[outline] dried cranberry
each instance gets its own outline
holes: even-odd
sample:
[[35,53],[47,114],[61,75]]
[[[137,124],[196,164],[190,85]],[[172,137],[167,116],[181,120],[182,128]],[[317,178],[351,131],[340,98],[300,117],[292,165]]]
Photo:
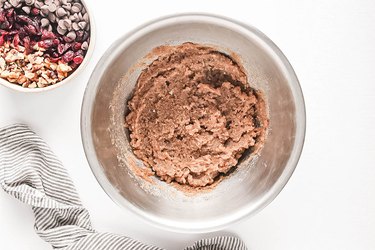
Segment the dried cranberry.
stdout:
[[62,60],[67,63],[73,60],[74,54],[74,52],[70,50],[68,51],[62,56]]
[[30,43],[30,37],[27,36],[23,38],[23,43],[26,50],[27,55],[28,54],[32,52],[32,49]]
[[74,62],[69,65],[73,70],[74,70],[78,68],[79,66],[79,64],[77,64]]
[[77,51],[81,49],[81,46],[82,44],[78,42],[74,42],[72,47],[73,51]]
[[31,24],[33,23],[32,21],[28,16],[24,15],[19,15],[15,18],[17,18],[17,21],[22,22],[27,24]]
[[6,20],[0,23],[0,28],[3,29],[9,29],[11,26],[8,20]]
[[65,49],[63,45],[61,44],[60,43],[57,47],[57,51],[60,55],[64,53]]
[[57,46],[61,43],[60,42],[58,39],[54,39],[53,42],[54,45]]
[[13,17],[13,16],[9,17],[8,16],[9,28],[10,29],[14,26],[15,22],[14,18]]
[[64,36],[64,40],[66,43],[70,43],[73,42],[74,39],[71,38],[67,36]]
[[10,9],[9,9],[6,15],[7,17],[11,17],[14,13],[14,9],[12,8]]
[[30,37],[27,36],[23,38],[24,45],[27,47],[31,46],[30,45]]
[[84,51],[80,49],[81,50],[79,50],[75,52],[75,56],[79,56],[79,55],[83,56],[84,55]]
[[6,12],[2,11],[0,13],[0,22],[4,22],[6,19],[5,13]]
[[84,32],[81,30],[80,30],[76,32],[76,41],[78,42],[82,42],[83,40]]
[[41,39],[43,40],[50,39],[55,39],[56,37],[56,35],[54,33],[50,32],[47,30],[43,30],[41,31],[42,33]]
[[79,65],[80,64],[81,64],[84,58],[82,58],[84,57],[80,55],[75,57],[74,56],[73,62],[74,60],[74,63]]
[[27,36],[27,34],[23,27],[22,26],[19,30],[19,33],[18,33],[20,37],[21,38],[25,38],[23,37]]
[[13,30],[9,32],[8,33],[9,36],[13,36],[19,33],[18,31],[14,30]]
[[52,54],[52,52],[57,52],[57,47],[53,45],[53,46],[49,48],[49,50]]
[[51,47],[53,44],[53,40],[49,39],[48,39],[38,42],[38,45],[41,47],[46,49]]
[[1,47],[4,43],[4,35],[1,35],[0,38],[0,45]]
[[65,51],[69,50],[71,48],[72,44],[71,43],[67,43],[63,46],[65,46]]
[[85,41],[88,39],[89,35],[90,34],[86,31],[84,31],[84,34],[82,40]]
[[56,52],[53,52],[52,55],[53,58],[58,58],[59,56],[60,55]]
[[30,12],[31,14],[37,16],[35,15],[39,15],[40,11],[40,10],[36,8],[32,8]]
[[8,33],[9,32],[2,29],[0,29],[0,35],[7,35]]
[[30,35],[36,35],[38,34],[37,30],[34,26],[29,24],[30,25],[25,26],[24,28],[26,32]]
[[18,47],[20,40],[19,36],[20,35],[16,34],[13,39],[13,43],[16,48],[18,48]]
[[30,42],[31,47],[33,47],[38,43],[36,41],[32,40]]
[[56,63],[62,58],[59,57],[55,57],[57,58],[52,58],[48,59],[50,60],[50,62]]
[[13,28],[19,31],[19,30],[24,26],[19,23],[15,23],[13,27],[15,27]]

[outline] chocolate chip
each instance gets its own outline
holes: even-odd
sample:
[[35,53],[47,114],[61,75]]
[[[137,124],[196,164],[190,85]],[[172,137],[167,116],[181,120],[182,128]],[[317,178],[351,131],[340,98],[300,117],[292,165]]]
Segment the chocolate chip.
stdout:
[[22,9],[26,14],[30,14],[30,12],[31,8],[29,6],[26,6],[22,7]]
[[76,13],[70,16],[72,18],[69,18],[70,20],[75,21],[79,21],[78,16],[78,14]]
[[74,31],[70,31],[66,36],[70,39],[68,40],[74,41],[76,38],[76,33]]
[[40,9],[42,17],[43,16],[44,17],[48,16],[49,12],[48,7],[47,5],[43,5]]
[[88,13],[85,13],[83,16],[83,20],[87,22],[89,22],[89,17]]
[[86,41],[89,37],[90,34],[88,33],[90,32],[84,31],[84,35],[83,36],[82,41]]
[[83,16],[81,12],[77,13],[78,15],[78,17],[79,21],[83,21]]
[[57,22],[56,21],[56,17],[55,14],[51,13],[49,13],[48,16],[49,21],[53,23]]
[[67,18],[63,20],[63,23],[65,27],[67,30],[71,30],[72,26],[72,21],[69,19]]
[[72,6],[71,9],[72,14],[73,13],[77,13],[81,11],[80,10],[77,6]]
[[72,24],[72,28],[76,31],[78,31],[80,29],[78,25],[79,24],[75,22],[73,23]]
[[82,5],[79,3],[74,3],[72,7],[76,7],[78,10],[79,13],[82,9]]
[[85,42],[82,43],[81,48],[83,50],[87,50],[89,46],[88,44],[89,43],[85,41]]
[[66,10],[69,11],[71,10],[71,5],[72,4],[68,3],[61,6]]
[[56,12],[56,14],[58,17],[62,17],[66,15],[67,13],[64,8],[60,7],[59,7]]
[[60,27],[62,29],[66,30],[65,23],[64,25],[64,20],[62,19],[61,18],[58,22],[58,27]]
[[35,0],[25,0],[25,4],[29,6],[33,5],[35,2]]
[[68,30],[63,29],[59,26],[57,26],[57,32],[61,35],[65,35],[67,31]]
[[20,0],[9,0],[9,2],[13,7],[17,7],[20,3]]
[[41,21],[41,27],[45,27],[49,25],[50,22],[49,21],[47,18],[42,18]]
[[79,22],[78,25],[83,31],[86,27],[87,23],[83,21],[81,22]]
[[52,4],[48,5],[48,10],[51,12],[55,12],[57,7],[56,6],[54,3],[50,3]]
[[12,6],[9,2],[5,2],[3,8],[6,10],[12,8]]
[[35,1],[34,6],[39,9],[43,8],[41,7],[44,6],[43,2],[37,1]]

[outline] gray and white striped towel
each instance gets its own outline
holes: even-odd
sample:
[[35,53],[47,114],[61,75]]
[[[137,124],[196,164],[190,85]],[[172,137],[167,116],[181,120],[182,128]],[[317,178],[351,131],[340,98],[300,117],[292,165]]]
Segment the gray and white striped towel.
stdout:
[[[65,169],[43,140],[26,126],[17,124],[0,129],[0,185],[7,193],[32,207],[35,217],[35,230],[40,237],[52,245],[53,249],[74,250],[122,250],[126,249],[159,250],[160,248],[153,246],[149,246],[130,238],[110,233],[102,233],[95,231],[92,227],[88,211],[83,207],[71,180]],[[235,237],[218,237],[199,241],[192,246],[186,248],[186,250],[206,250],[224,249],[243,250],[247,249],[243,242]]]

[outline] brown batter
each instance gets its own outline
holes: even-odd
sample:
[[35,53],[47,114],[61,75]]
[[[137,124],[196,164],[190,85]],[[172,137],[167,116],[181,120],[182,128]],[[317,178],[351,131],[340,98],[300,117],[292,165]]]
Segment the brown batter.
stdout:
[[133,98],[128,103],[130,112],[126,117],[125,125],[129,128],[132,148],[135,155],[154,171],[156,175],[168,183],[175,182],[193,187],[202,187],[212,184],[234,167],[245,150],[250,149],[255,152],[263,143],[268,122],[264,101],[261,94],[250,87],[242,67],[230,57],[210,47],[191,43],[186,43],[181,45],[167,47],[164,54],[160,56],[147,67],[139,76]]

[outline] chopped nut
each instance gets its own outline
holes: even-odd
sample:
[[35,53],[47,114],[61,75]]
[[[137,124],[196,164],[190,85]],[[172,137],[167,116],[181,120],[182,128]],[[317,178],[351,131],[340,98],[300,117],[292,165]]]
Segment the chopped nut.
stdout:
[[21,75],[18,79],[18,81],[17,79],[18,84],[22,84],[26,82],[28,79],[23,75]]
[[41,57],[36,57],[34,62],[35,64],[39,64],[43,63],[43,58]]
[[14,72],[10,72],[8,76],[8,79],[18,79],[20,77],[20,73]]
[[39,82],[37,82],[38,89],[39,88],[43,88],[45,85]]
[[48,66],[53,70],[56,70],[57,68],[57,64],[56,63],[52,63]]
[[0,69],[1,71],[5,70],[6,64],[6,63],[3,57],[0,57]]
[[9,63],[11,62],[15,62],[17,60],[24,59],[24,57],[25,57],[23,53],[19,53],[16,49],[11,49],[7,54],[5,58],[5,61]]
[[47,80],[43,78],[39,78],[38,83],[43,84],[48,84]]
[[36,44],[34,48],[38,50],[28,54],[27,55],[24,47],[20,46],[16,49],[9,46],[10,42],[5,42],[0,48],[0,77],[5,79],[10,82],[21,85],[22,87],[29,88],[41,88],[58,82],[66,78],[73,69],[67,63],[60,61],[57,63],[51,62],[49,58],[44,59],[44,50]]
[[11,72],[7,70],[3,70],[5,71],[2,71],[0,76],[3,78],[8,78],[8,77],[10,73]]
[[37,84],[36,83],[32,83],[27,87],[30,88],[36,88],[37,86]]
[[24,47],[19,45],[18,48],[19,53],[20,52],[24,52],[25,50],[25,48]]
[[60,62],[58,66],[57,67],[57,71],[60,72],[67,73],[65,72],[69,72],[73,69],[71,67],[66,64]]
[[25,76],[26,78],[31,79],[35,78],[36,74],[31,72],[25,72]]

